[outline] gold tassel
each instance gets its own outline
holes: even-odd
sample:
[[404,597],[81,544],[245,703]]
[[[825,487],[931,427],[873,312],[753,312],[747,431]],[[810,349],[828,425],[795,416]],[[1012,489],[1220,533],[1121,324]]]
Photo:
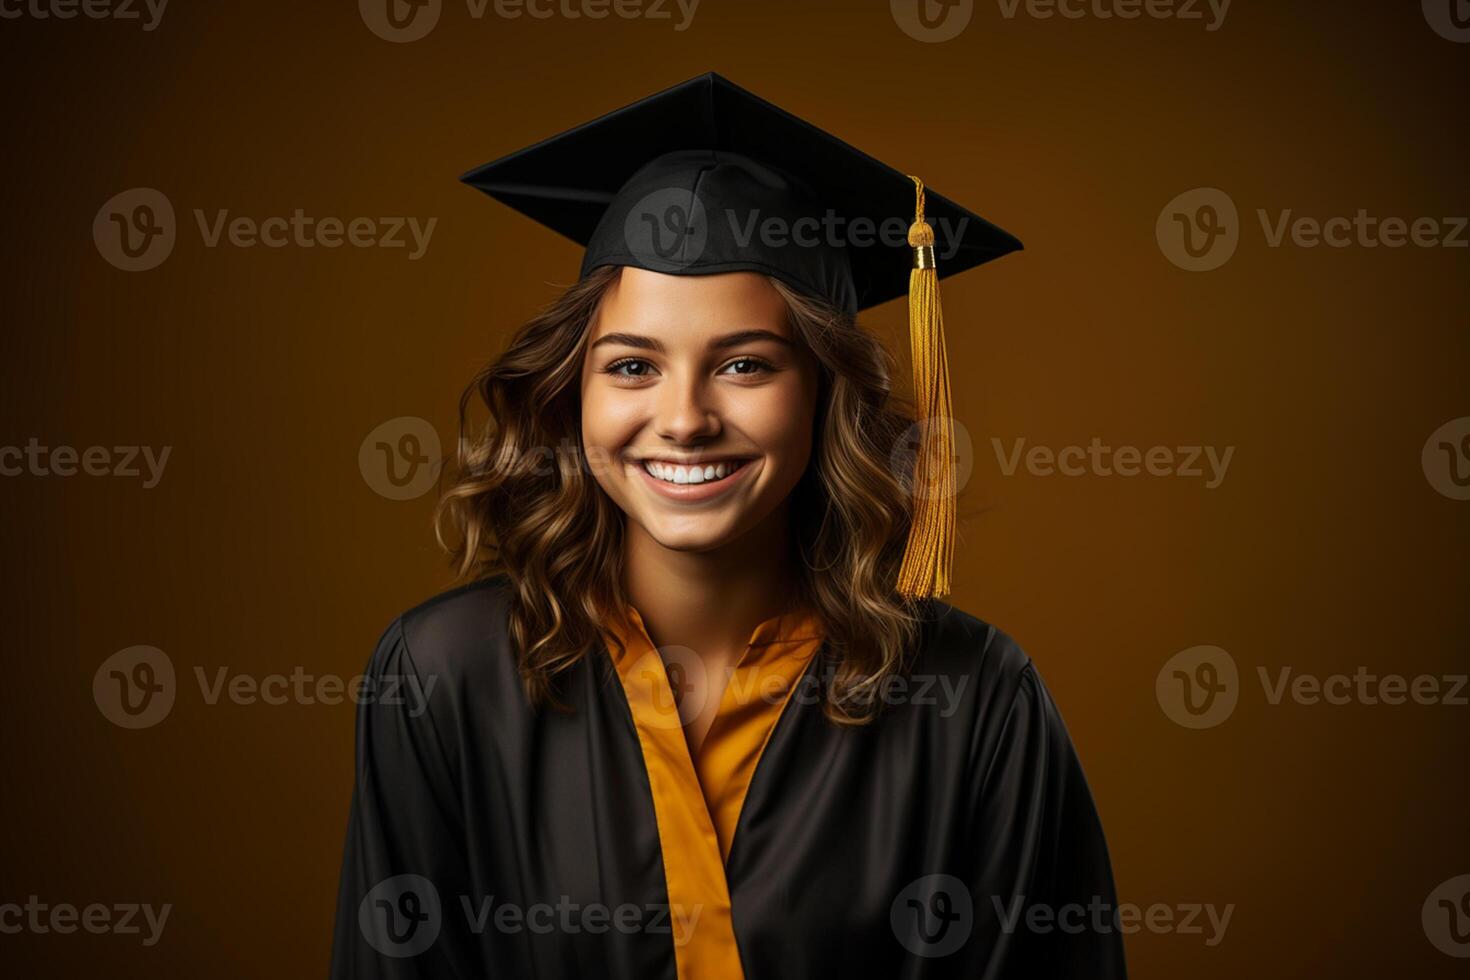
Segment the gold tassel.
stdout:
[[924,182],[911,175],[916,187],[915,219],[907,236],[915,255],[909,290],[909,330],[920,441],[915,461],[912,487],[913,517],[896,591],[906,598],[927,598],[949,594],[955,530],[956,506],[955,447],[950,386],[934,249],[935,239],[932,227],[925,221]]

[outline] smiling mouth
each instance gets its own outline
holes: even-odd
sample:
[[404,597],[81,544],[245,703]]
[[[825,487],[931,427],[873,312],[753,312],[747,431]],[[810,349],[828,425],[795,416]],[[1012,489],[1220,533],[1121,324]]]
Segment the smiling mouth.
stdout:
[[646,459],[638,461],[638,465],[652,478],[666,484],[679,486],[713,484],[727,480],[746,466],[752,460],[746,459],[728,459],[701,465],[679,464],[657,460]]

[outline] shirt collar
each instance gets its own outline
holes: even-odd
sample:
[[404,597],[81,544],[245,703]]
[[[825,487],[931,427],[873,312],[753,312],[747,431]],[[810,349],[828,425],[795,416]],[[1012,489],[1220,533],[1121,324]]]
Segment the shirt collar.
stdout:
[[[746,645],[748,651],[759,651],[763,657],[779,656],[786,652],[810,651],[825,638],[825,628],[821,617],[813,607],[802,605],[762,621],[754,628]],[[606,630],[616,636],[626,651],[624,656],[631,654],[635,647],[639,650],[655,648],[641,614],[632,604],[626,604],[622,617],[615,616],[605,625]]]

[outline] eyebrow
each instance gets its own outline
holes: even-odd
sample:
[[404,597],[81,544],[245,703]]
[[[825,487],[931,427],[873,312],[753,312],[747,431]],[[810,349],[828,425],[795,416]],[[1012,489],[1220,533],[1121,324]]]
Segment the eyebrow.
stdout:
[[[710,348],[719,350],[759,341],[773,341],[789,347],[793,345],[789,339],[771,331],[760,329],[750,329],[736,332],[719,337],[711,342]],[[665,349],[661,342],[652,337],[623,333],[608,333],[592,343],[593,348],[604,345],[619,345],[663,353]]]
[[729,334],[715,339],[710,345],[712,349],[723,349],[763,341],[772,341],[788,347],[792,346],[791,341],[787,338],[771,331],[762,329],[750,329]]

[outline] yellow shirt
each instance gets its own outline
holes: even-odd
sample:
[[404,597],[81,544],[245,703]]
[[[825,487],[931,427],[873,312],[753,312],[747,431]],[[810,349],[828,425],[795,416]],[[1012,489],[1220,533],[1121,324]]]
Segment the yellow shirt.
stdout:
[[622,642],[623,650],[608,644],[633,716],[649,778],[663,857],[679,980],[744,980],[735,940],[725,870],[743,803],[761,754],[804,671],[819,648],[824,635],[819,615],[808,609],[771,618],[756,626],[724,689],[718,711],[695,759],[691,756],[663,657],[650,639],[640,613],[629,606],[627,621],[611,624],[608,631]]

